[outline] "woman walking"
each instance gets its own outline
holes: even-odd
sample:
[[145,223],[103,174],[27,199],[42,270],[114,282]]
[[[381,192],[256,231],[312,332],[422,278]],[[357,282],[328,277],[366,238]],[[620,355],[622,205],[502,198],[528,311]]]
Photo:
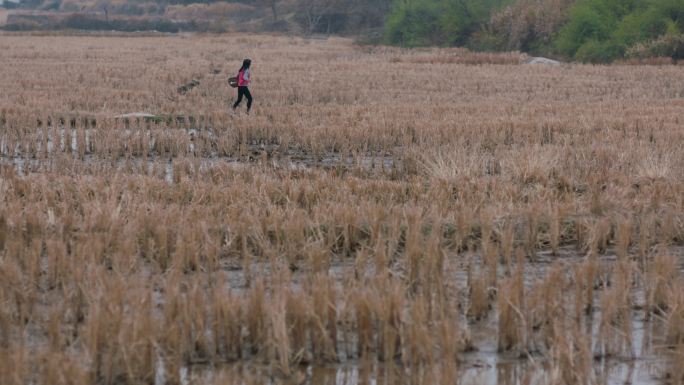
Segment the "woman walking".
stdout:
[[253,99],[249,90],[249,86],[251,81],[251,71],[250,73],[251,59],[245,59],[239,71],[238,76],[238,97],[236,101],[233,106],[234,112],[241,102],[244,96],[247,100],[247,113],[249,114],[252,105]]

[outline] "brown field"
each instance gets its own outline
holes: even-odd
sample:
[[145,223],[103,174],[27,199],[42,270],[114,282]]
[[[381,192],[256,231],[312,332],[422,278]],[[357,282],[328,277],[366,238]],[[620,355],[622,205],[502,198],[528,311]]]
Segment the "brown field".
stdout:
[[[0,376],[3,384],[350,384],[562,384],[683,383],[684,374],[684,66],[524,65],[520,54],[475,54],[460,49],[405,49],[355,46],[351,41],[241,35],[219,36],[36,36],[0,34]],[[251,115],[227,113],[235,91],[226,84],[246,56],[253,58],[255,107]],[[139,112],[155,115],[149,118],[119,116]]]

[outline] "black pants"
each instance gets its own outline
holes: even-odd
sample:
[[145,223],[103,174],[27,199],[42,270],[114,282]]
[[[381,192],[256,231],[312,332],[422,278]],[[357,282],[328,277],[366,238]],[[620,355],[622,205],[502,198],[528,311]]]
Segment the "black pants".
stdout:
[[239,86],[238,89],[238,96],[237,101],[233,104],[233,109],[237,108],[241,102],[243,98],[243,96],[245,96],[247,100],[247,111],[251,110],[253,99],[249,90],[248,87],[244,86]]

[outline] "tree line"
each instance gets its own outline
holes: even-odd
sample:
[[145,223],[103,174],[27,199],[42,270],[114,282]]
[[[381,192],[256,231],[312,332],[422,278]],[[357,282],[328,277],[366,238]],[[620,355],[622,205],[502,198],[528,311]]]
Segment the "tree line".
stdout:
[[[413,47],[420,46],[461,46],[480,51],[507,51],[514,50],[587,62],[606,62],[626,58],[670,57],[675,60],[684,58],[684,0],[222,0],[94,0],[90,1],[70,0],[23,0],[22,6],[36,9],[81,12],[85,10],[101,10],[105,22],[89,14],[71,17],[66,27],[86,24],[92,29],[103,23],[110,29],[115,21],[130,26],[131,21],[114,18],[110,20],[109,15],[146,15],[154,18],[154,27],[161,28],[169,23],[164,17],[177,21],[177,15],[184,13],[178,7],[193,8],[184,26],[213,32],[212,25],[203,22],[203,16],[196,16],[197,7],[205,7],[206,19],[213,19],[220,10],[227,14],[243,13],[243,19],[263,18],[263,30],[292,31],[293,26],[302,34],[340,34],[370,36],[369,42]],[[223,26],[218,22],[216,32],[224,31]],[[134,28],[143,21],[135,19]],[[171,22],[170,27],[181,28]],[[168,9],[175,9],[170,16]]]
[[553,55],[586,62],[607,62],[623,58],[670,57],[676,60],[684,58],[684,1],[680,0],[395,0],[385,23],[385,39],[387,43],[409,46],[437,45],[444,46],[458,45],[477,50],[518,50],[540,54]]

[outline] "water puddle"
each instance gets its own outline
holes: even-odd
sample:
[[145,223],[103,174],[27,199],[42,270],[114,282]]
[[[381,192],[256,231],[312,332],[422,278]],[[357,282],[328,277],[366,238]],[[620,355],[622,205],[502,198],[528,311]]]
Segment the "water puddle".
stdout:
[[[356,169],[376,173],[387,173],[403,166],[397,157],[384,154],[366,154],[346,155],[332,151],[326,151],[316,154],[292,146],[283,150],[279,144],[257,143],[247,143],[234,151],[240,155],[230,156],[221,156],[216,150],[201,156],[197,154],[194,139],[200,131],[193,128],[185,130],[189,138],[186,149],[162,155],[155,155],[156,139],[148,132],[144,134],[147,138],[147,150],[150,155],[144,157],[139,155],[98,153],[92,149],[92,138],[95,129],[78,130],[61,128],[54,130],[46,130],[37,136],[35,141],[23,144],[0,136],[0,164],[12,165],[20,176],[30,172],[49,171],[59,157],[92,165],[102,163],[119,170],[133,166],[140,169],[144,161],[148,175],[152,174],[155,168],[163,169],[160,177],[170,183],[174,181],[174,165],[180,162],[199,160],[199,167],[207,168],[219,164],[223,164],[238,168],[258,164],[293,170],[304,170],[312,168],[350,170]],[[215,134],[210,130],[205,130],[204,134],[211,138]],[[132,131],[126,128],[121,135],[129,135]]]
[[[442,384],[528,385],[556,383],[561,373],[543,354],[532,352],[527,355],[499,352],[497,346],[498,315],[495,308],[486,318],[475,321],[463,318],[461,322],[468,330],[473,345],[469,351],[459,354],[458,362],[439,362],[433,366],[410,367],[389,362],[368,361],[347,355],[342,347],[338,348],[338,363],[317,363],[295,366],[287,377],[276,366],[260,365],[257,358],[239,363],[220,363],[195,365],[181,368],[173,377],[184,385],[205,384],[275,384],[395,385],[437,383]],[[622,385],[627,384],[663,384],[670,354],[664,346],[665,320],[653,314],[648,318],[643,306],[645,300],[643,290],[635,288],[631,294],[634,306],[630,313],[631,334],[628,347],[619,355],[606,354],[602,351],[601,326],[603,311],[601,307],[602,288],[595,291],[594,298],[595,310],[582,320],[582,327],[590,338],[590,348],[594,355],[587,377],[592,384]],[[552,256],[550,252],[541,252],[533,263],[529,261],[524,266],[525,285],[531,287],[561,263],[569,272],[573,265],[584,261],[573,247],[561,248],[558,255]],[[275,280],[268,264],[254,263],[246,271],[239,266],[224,266],[223,274],[231,292],[238,295],[249,289],[249,274],[256,274],[267,281]],[[467,290],[467,275],[464,270],[462,256],[450,257],[445,268],[454,279],[454,285],[459,292]],[[355,268],[354,263],[336,261],[330,265],[328,272],[338,282],[344,281]],[[290,286],[294,291],[303,288],[307,272],[301,271],[292,275]],[[160,359],[155,385],[171,383],[166,367]],[[673,247],[669,250],[679,256],[680,268],[684,270],[684,247]],[[615,262],[615,255],[604,255],[599,258],[600,263],[610,264]],[[479,256],[469,256],[479,262]],[[341,339],[338,344],[345,345]]]

